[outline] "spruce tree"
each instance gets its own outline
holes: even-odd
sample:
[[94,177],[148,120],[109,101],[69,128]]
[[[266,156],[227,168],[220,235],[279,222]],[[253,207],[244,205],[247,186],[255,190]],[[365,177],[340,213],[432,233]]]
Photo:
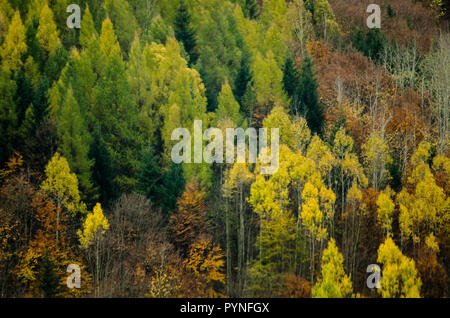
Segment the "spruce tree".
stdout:
[[283,83],[284,89],[287,94],[291,99],[293,97],[296,91],[297,85],[298,87],[299,76],[297,71],[295,68],[293,61],[291,57],[287,57],[283,70]]
[[56,274],[54,265],[50,259],[48,251],[47,249],[43,261],[43,266],[42,270],[40,283],[39,288],[40,290],[46,298],[51,298],[55,297],[58,293],[59,280]]
[[116,193],[114,181],[114,171],[112,166],[111,157],[107,147],[101,135],[100,125],[96,125],[93,132],[93,140],[88,157],[94,160],[92,171],[92,179],[100,194],[99,200],[105,207],[116,197]]
[[243,11],[246,18],[252,19],[256,19],[259,15],[260,13],[260,9],[256,0],[244,0],[243,7]]
[[299,83],[296,94],[297,102],[294,106],[293,113],[295,114],[302,115],[306,118],[308,125],[312,132],[320,135],[324,119],[324,115],[319,100],[317,79],[313,68],[314,64],[312,58],[307,54],[306,54],[302,64],[301,71],[299,78]]
[[237,76],[235,80],[235,84],[234,95],[236,96],[236,100],[238,101],[241,106],[242,104],[242,99],[246,92],[248,88],[252,78],[250,70],[250,57],[248,52],[244,51],[242,55],[241,63]]
[[0,71],[0,164],[6,161],[12,152],[13,144],[16,136],[17,120],[17,116],[15,104],[13,100],[13,97],[16,91],[16,83],[10,79],[12,73],[7,69],[2,68]]
[[196,35],[194,30],[191,25],[191,16],[189,12],[186,4],[184,0],[181,0],[177,12],[175,19],[175,36],[177,40],[183,44],[185,50],[188,54],[190,59],[189,64],[191,66],[196,64],[198,57],[196,46]]
[[162,178],[161,173],[159,166],[158,157],[155,155],[151,146],[149,146],[147,150],[143,153],[138,172],[137,177],[137,183],[136,188],[137,192],[146,196],[154,205],[161,206],[162,195],[165,191]]

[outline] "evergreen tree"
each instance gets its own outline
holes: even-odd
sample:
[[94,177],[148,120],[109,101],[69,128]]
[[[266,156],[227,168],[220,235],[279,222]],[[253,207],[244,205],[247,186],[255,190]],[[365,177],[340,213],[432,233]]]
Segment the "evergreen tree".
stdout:
[[235,80],[235,85],[234,94],[236,98],[240,105],[242,105],[243,97],[248,89],[252,78],[250,70],[250,54],[245,50],[242,55],[240,67],[237,76]]
[[185,51],[188,53],[190,60],[188,65],[195,65],[199,56],[197,52],[196,43],[196,35],[194,30],[191,25],[191,16],[186,5],[185,0],[181,0],[177,12],[174,25],[175,25],[175,36],[177,40],[183,43]]
[[50,260],[48,251],[47,249],[43,261],[43,266],[41,276],[40,289],[43,294],[45,298],[52,298],[56,296],[59,292],[58,288],[59,280],[57,276],[55,271],[55,267],[51,260]]
[[11,73],[8,69],[1,68],[0,71],[0,142],[0,164],[6,161],[11,153],[14,141],[17,131],[17,115],[14,100],[13,102],[13,97],[16,91],[16,85],[14,81],[10,79]]
[[93,132],[93,140],[88,157],[94,160],[92,171],[92,179],[95,185],[99,190],[99,200],[106,207],[116,196],[116,192],[114,182],[114,173],[111,161],[111,157],[107,147],[101,135],[100,125],[96,125]]
[[166,192],[164,198],[164,207],[170,211],[175,210],[177,206],[177,202],[182,192],[185,187],[185,178],[184,180],[182,165],[176,164],[172,162],[170,165],[168,170],[164,173],[162,178],[164,181],[164,185]]
[[161,201],[165,190],[161,173],[159,166],[158,157],[155,155],[151,146],[149,146],[147,150],[143,153],[138,172],[137,177],[137,183],[136,188],[137,192],[146,196],[154,204],[161,207]]
[[287,93],[290,98],[292,98],[296,92],[297,87],[299,79],[299,76],[297,71],[294,65],[293,61],[291,57],[287,57],[283,70],[283,84],[285,92]]
[[256,0],[244,0],[243,6],[243,10],[245,17],[251,19],[255,19],[259,16],[260,12],[260,9],[258,3],[257,4]]
[[33,99],[32,109],[33,123],[34,128],[38,127],[48,112],[48,107],[49,105],[47,97],[47,92],[49,89],[49,83],[46,77],[42,76],[40,80]]
[[295,114],[302,115],[307,119],[308,125],[312,132],[320,134],[324,119],[323,112],[319,100],[317,79],[313,68],[314,66],[312,58],[307,53],[302,64],[301,72],[299,78],[299,85],[296,92],[296,103],[291,110]]

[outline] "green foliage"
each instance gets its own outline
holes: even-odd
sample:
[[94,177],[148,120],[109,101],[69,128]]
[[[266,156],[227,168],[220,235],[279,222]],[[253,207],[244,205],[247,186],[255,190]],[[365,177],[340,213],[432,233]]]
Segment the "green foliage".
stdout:
[[0,69],[0,131],[2,137],[0,141],[0,162],[6,161],[11,153],[17,127],[17,113],[13,99],[16,89],[16,83],[11,78],[11,72],[7,69]]
[[315,298],[340,298],[349,297],[352,292],[352,284],[350,278],[345,274],[343,264],[343,257],[336,246],[334,239],[331,239],[328,244],[328,248],[323,251],[321,276],[319,280],[312,290],[312,296]]
[[52,298],[56,296],[59,292],[59,278],[56,274],[56,270],[54,265],[49,256],[48,250],[47,249],[43,260],[42,271],[40,278],[40,284],[39,288],[45,298]]
[[383,46],[387,43],[387,39],[380,29],[375,28],[368,30],[365,34],[362,29],[356,29],[353,34],[352,45],[366,56],[376,60],[379,58],[379,54],[382,52]]
[[322,130],[324,118],[322,107],[319,100],[318,91],[318,86],[312,58],[307,53],[303,61],[299,77],[297,89],[293,99],[295,102],[291,109],[292,114],[301,115],[305,117],[312,132],[320,134]]
[[185,0],[180,0],[180,2],[174,24],[175,36],[177,40],[183,43],[184,48],[190,57],[189,61],[189,65],[195,65],[197,61],[198,57],[196,33],[191,24],[191,16],[186,5]]

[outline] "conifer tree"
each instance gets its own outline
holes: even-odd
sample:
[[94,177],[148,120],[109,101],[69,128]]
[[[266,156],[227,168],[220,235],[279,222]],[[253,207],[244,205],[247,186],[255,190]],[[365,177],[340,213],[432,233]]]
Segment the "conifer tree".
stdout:
[[19,11],[16,11],[13,17],[9,26],[7,35],[0,50],[0,55],[2,62],[2,66],[8,68],[12,71],[17,70],[22,64],[22,57],[27,50],[26,37],[25,32],[25,28],[21,20]]
[[181,0],[177,12],[174,25],[175,27],[175,35],[176,39],[182,43],[186,52],[188,53],[190,59],[189,61],[189,65],[195,65],[197,61],[198,57],[197,49],[196,47],[197,43],[196,38],[196,33],[191,24],[191,16],[186,5],[185,0]]
[[76,173],[79,181],[80,189],[82,193],[82,199],[92,203],[98,199],[98,197],[91,181],[91,168],[93,163],[88,156],[91,138],[77,102],[74,98],[72,88],[69,88],[66,95],[61,111],[58,122],[58,134],[61,141],[60,144],[61,153],[68,161],[72,171]]
[[285,92],[287,93],[290,98],[293,98],[296,92],[299,79],[299,76],[297,71],[294,65],[293,61],[291,57],[287,57],[283,70],[283,84]]
[[319,100],[317,79],[313,68],[314,64],[312,59],[307,53],[303,62],[299,78],[299,85],[296,92],[297,97],[296,100],[297,103],[291,111],[295,114],[304,116],[307,120],[308,126],[313,133],[320,133],[322,129],[324,118],[323,112]]
[[98,34],[95,28],[93,18],[88,5],[87,5],[82,17],[81,24],[82,26],[80,30],[79,42],[82,47],[87,47],[92,40],[98,38]]
[[250,67],[250,52],[244,51],[242,55],[240,67],[237,75],[235,81],[234,90],[234,94],[236,97],[236,99],[242,107],[243,98],[245,94],[249,88],[252,78]]
[[114,181],[114,171],[112,165],[111,156],[109,151],[101,134],[101,130],[99,125],[96,125],[93,132],[93,140],[88,157],[93,159],[94,161],[92,169],[92,177],[95,187],[98,187],[100,196],[99,197],[100,202],[102,202],[104,206],[108,206],[111,201],[116,197],[116,193]]
[[43,294],[45,298],[53,298],[59,293],[58,289],[59,283],[59,279],[55,272],[55,267],[49,256],[48,250],[47,249],[44,257],[42,269],[40,285],[40,289]]
[[10,79],[12,73],[7,69],[1,68],[0,71],[0,136],[1,134],[0,143],[0,164],[6,161],[11,153],[13,144],[17,131],[17,115],[15,105],[13,99],[16,89],[16,85],[14,81]]
[[59,32],[55,23],[53,13],[46,3],[40,12],[39,23],[36,36],[38,40],[41,45],[45,50],[49,56],[55,52],[56,48],[60,46],[61,44],[59,37]]
[[245,17],[251,19],[257,19],[260,13],[260,9],[258,3],[257,4],[256,0],[243,0],[243,10]]

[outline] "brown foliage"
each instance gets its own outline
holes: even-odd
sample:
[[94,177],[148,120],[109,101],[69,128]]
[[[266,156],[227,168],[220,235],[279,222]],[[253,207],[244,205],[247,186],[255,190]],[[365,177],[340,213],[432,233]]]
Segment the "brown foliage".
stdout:
[[311,289],[310,282],[294,274],[288,274],[285,279],[285,284],[284,293],[280,297],[293,298],[311,298]]
[[171,236],[177,246],[186,254],[191,244],[202,234],[208,232],[208,224],[206,219],[205,198],[205,191],[199,188],[195,182],[191,182],[186,185],[185,190],[178,200],[178,211],[172,215],[169,222],[169,227],[171,231]]

